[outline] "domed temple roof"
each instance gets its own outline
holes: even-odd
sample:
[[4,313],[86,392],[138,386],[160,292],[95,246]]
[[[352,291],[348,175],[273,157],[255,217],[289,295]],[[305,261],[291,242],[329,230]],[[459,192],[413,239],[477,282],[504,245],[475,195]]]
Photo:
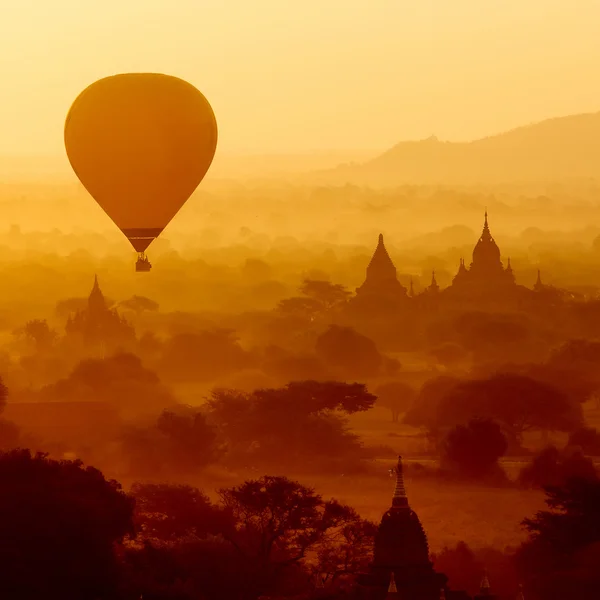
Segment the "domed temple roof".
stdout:
[[497,269],[499,266],[502,270],[502,265],[500,257],[500,250],[493,238],[490,231],[488,223],[488,215],[486,210],[484,220],[484,225],[482,233],[473,251],[473,260],[471,268],[480,269]]

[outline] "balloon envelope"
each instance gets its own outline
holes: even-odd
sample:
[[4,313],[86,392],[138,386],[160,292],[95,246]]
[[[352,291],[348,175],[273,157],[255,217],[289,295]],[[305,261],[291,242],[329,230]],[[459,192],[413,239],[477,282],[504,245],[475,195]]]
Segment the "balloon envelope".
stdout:
[[131,73],[104,78],[92,84],[77,97],[67,116],[65,126],[65,147],[72,168],[86,189],[127,237],[137,252],[143,252],[168,224],[203,179],[214,157],[217,141],[217,125],[211,106],[201,92],[190,84],[176,77],[150,73]]

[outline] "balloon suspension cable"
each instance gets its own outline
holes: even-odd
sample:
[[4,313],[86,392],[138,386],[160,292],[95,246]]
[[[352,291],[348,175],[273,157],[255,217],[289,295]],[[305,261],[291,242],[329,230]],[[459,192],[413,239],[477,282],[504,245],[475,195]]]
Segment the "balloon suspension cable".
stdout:
[[149,260],[145,254],[145,252],[138,252],[138,258],[136,264],[136,272],[147,272],[151,270],[152,266]]

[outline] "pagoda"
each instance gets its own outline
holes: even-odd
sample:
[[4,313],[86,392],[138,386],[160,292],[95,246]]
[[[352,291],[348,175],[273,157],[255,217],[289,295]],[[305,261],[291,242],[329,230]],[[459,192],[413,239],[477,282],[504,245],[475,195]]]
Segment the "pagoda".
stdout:
[[358,579],[359,597],[368,600],[384,600],[388,598],[401,598],[407,600],[439,600],[443,592],[448,600],[459,600],[468,599],[467,595],[461,592],[453,592],[447,589],[447,576],[436,572],[430,559],[427,537],[418,516],[409,505],[404,482],[402,458],[398,456],[398,462],[395,469],[396,481],[391,506],[383,516],[375,537],[373,561],[368,572],[360,575]]

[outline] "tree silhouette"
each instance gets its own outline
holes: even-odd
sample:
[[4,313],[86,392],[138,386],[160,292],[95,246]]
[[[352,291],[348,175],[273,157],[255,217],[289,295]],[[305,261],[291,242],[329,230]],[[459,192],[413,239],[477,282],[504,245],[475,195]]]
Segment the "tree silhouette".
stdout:
[[437,413],[440,405],[444,397],[461,382],[456,377],[445,376],[441,376],[429,380],[421,387],[416,398],[411,407],[404,417],[404,422],[410,425],[418,427],[427,427],[431,429],[436,429],[438,425]]
[[56,332],[50,328],[46,320],[35,319],[27,322],[18,332],[19,334],[32,341],[33,341],[38,351],[42,351],[50,349],[58,337]]
[[462,361],[464,361],[468,354],[462,346],[452,343],[446,343],[431,349],[429,353],[439,363],[447,367],[454,367]]
[[383,364],[383,359],[374,342],[369,338],[359,333],[350,327],[343,327],[335,325],[331,325],[328,330],[321,334],[317,339],[316,348],[317,355],[331,368],[337,370],[342,378],[369,377],[377,375]]
[[393,422],[398,422],[400,413],[404,413],[410,409],[416,397],[416,391],[409,385],[403,382],[397,381],[393,381],[381,385],[374,391],[377,398],[377,404],[390,410]]
[[146,297],[135,295],[130,298],[119,303],[119,306],[128,310],[135,312],[138,316],[147,311],[154,312],[158,311],[159,307],[158,303]]
[[363,384],[306,381],[291,383],[282,388],[261,390],[248,394],[233,390],[214,390],[208,404],[208,418],[218,429],[222,440],[228,445],[226,460],[235,464],[272,466],[305,469],[309,466],[321,470],[332,468],[348,468],[356,463],[364,453],[356,435],[349,431],[343,414],[369,410],[376,398],[367,391]]
[[462,382],[447,392],[439,404],[437,414],[437,425],[443,427],[465,422],[474,417],[492,418],[502,425],[510,440],[520,440],[523,433],[532,430],[549,430],[568,431],[577,427],[582,421],[581,405],[571,402],[568,397],[551,386],[521,375],[502,373],[485,379]]
[[135,354],[128,353],[119,353],[102,359],[86,359],[80,362],[67,377],[45,387],[40,392],[42,398],[52,401],[59,399],[63,401],[98,401],[112,403],[125,415],[149,413],[155,414],[175,403],[170,391],[160,380],[156,373],[146,368]]
[[328,281],[305,279],[300,288],[300,291],[303,295],[315,300],[320,303],[324,311],[328,311],[345,303],[349,298],[351,294],[343,285],[337,284],[333,284]]
[[230,511],[237,525],[236,529],[225,536],[245,555],[258,560],[258,564],[264,567],[270,563],[277,567],[287,566],[305,559],[308,553],[331,534],[338,533],[338,529],[358,519],[354,510],[333,500],[325,501],[312,489],[284,477],[265,476],[259,479],[246,481],[240,486],[220,490],[219,494],[224,507]]
[[0,595],[16,600],[38,598],[115,598],[119,577],[118,564],[114,549],[116,544],[133,531],[133,501],[122,492],[119,483],[106,480],[100,471],[90,467],[85,468],[80,461],[55,461],[42,454],[33,455],[27,450],[16,450],[0,455],[0,537],[9,543],[0,544]]
[[8,389],[5,385],[1,377],[0,378],[0,413],[2,413],[6,405],[8,399],[8,395],[9,395]]
[[530,464],[522,469],[518,479],[520,484],[529,487],[535,487],[558,486],[572,478],[596,479],[597,475],[596,470],[592,461],[577,451],[562,454],[555,446],[549,446],[535,455]]
[[215,428],[207,422],[205,415],[198,410],[191,409],[183,414],[177,414],[171,411],[163,411],[155,422],[148,427],[132,426],[125,431],[122,437],[123,453],[129,463],[129,470],[137,476],[149,476],[159,474],[193,474],[215,461],[222,453],[222,447],[218,442]]
[[18,446],[21,436],[20,428],[12,422],[4,419],[0,419],[0,450],[6,451],[7,450],[14,449]]
[[533,596],[555,600],[566,597],[590,600],[596,599],[599,584],[598,559],[600,555],[600,479],[573,478],[559,486],[545,487],[548,510],[540,511],[532,518],[525,519],[522,524],[529,534],[529,540],[522,545],[516,555],[517,565]]
[[473,419],[465,425],[458,425],[448,433],[444,441],[442,451],[442,459],[461,474],[470,477],[480,477],[492,473],[497,466],[499,460],[505,453],[508,447],[506,438],[498,424],[491,420]]
[[188,485],[140,483],[133,483],[130,493],[135,499],[135,523],[143,537],[150,540],[169,541],[188,541],[229,531],[234,526],[230,515],[217,506],[212,504],[208,496],[199,490]]
[[580,447],[585,454],[591,456],[600,456],[600,433],[597,429],[590,427],[583,427],[576,430],[571,433],[568,440],[568,446]]

